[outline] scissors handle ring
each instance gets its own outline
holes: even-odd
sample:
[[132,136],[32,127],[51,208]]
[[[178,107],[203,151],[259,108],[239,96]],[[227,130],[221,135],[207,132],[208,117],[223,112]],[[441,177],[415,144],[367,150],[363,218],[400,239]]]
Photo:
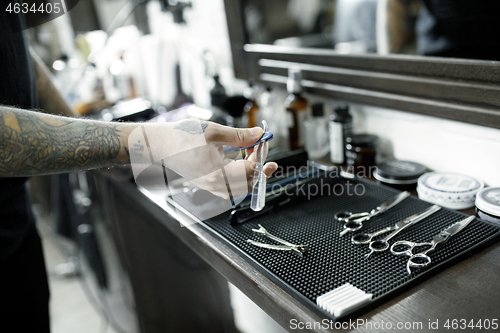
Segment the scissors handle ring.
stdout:
[[363,225],[362,221],[356,220],[352,221],[349,221],[344,224],[344,228],[342,232],[341,231],[340,236],[342,236],[349,232],[353,232],[358,230],[362,228],[363,226]]
[[338,222],[343,223],[347,223],[352,220],[370,215],[368,212],[358,213],[354,213],[347,211],[340,211],[342,212],[338,212],[334,215],[334,219]]
[[370,234],[364,233],[359,233],[354,235],[353,235],[351,239],[352,244],[360,245],[361,244],[367,244],[371,241],[372,237]]
[[369,249],[375,252],[382,252],[388,249],[389,247],[389,243],[385,240],[381,239],[383,240],[376,240],[369,243]]
[[355,220],[356,221],[349,221],[344,224],[344,229],[349,229],[349,231],[356,231],[362,228],[363,227],[363,223]]
[[[422,253],[420,253],[410,257],[407,263],[407,270],[410,275],[411,273],[411,267],[421,268],[424,267],[428,266],[431,262],[431,258],[427,255]],[[416,259],[422,261],[424,262],[415,262]]]
[[372,239],[378,236],[391,231],[395,230],[395,228],[393,227],[387,227],[376,232],[368,234],[369,233],[359,233],[354,235],[351,239],[352,243],[355,244],[367,244],[372,242]]
[[[395,255],[402,255],[413,256],[412,250],[416,245],[416,243],[408,241],[398,241],[393,244],[390,248],[390,252]],[[399,251],[394,249],[398,246],[400,246],[404,247],[404,249]]]
[[337,212],[334,216],[335,221],[342,223],[346,223],[352,215],[354,213],[346,211],[340,211],[342,212]]

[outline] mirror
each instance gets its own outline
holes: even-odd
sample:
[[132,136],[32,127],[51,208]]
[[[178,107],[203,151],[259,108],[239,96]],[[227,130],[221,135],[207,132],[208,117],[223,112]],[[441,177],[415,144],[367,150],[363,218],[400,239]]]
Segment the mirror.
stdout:
[[256,0],[258,1],[247,0],[243,0],[243,11],[245,28],[248,34],[248,43],[269,44],[302,47],[313,47],[334,48],[333,37],[334,7],[335,0],[318,1],[314,0],[310,1],[278,0],[272,1]]
[[376,53],[385,55],[390,53],[490,60],[500,60],[500,55],[493,46],[492,36],[497,36],[500,31],[500,21],[497,17],[500,7],[500,1],[494,0],[471,1],[467,0],[272,0],[241,0],[244,26],[247,36],[246,44],[268,44],[281,46],[323,48],[332,49],[342,54]]
[[422,114],[496,128],[500,128],[500,101],[498,97],[500,81],[500,55],[492,38],[500,33],[500,21],[496,17],[500,4],[498,0],[278,0],[224,0],[235,76],[242,79],[254,79],[259,82],[285,86],[289,67],[299,67],[303,74],[302,85],[307,92],[330,98]]

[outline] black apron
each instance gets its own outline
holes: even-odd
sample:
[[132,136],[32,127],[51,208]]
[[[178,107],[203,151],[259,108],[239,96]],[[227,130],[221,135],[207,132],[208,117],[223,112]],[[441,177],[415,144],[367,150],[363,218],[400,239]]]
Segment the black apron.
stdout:
[[[7,328],[13,331],[24,332],[49,332],[48,300],[49,296],[48,285],[40,239],[36,231],[29,197],[26,185],[26,178],[0,178],[0,330]],[[24,19],[21,13],[7,12],[3,8],[4,1],[0,1],[2,5],[0,12],[0,105],[10,106],[27,109],[36,109],[37,103],[34,72],[24,32]],[[13,4],[21,1],[9,0]]]

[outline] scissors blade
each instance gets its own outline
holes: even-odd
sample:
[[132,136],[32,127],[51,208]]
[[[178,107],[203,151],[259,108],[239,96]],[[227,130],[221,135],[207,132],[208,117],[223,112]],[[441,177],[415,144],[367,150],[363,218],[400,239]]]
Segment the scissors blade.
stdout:
[[410,226],[420,221],[433,214],[441,209],[441,207],[437,205],[434,205],[421,212],[415,214],[395,224],[393,228],[394,231],[382,240],[386,242],[392,238],[400,232]]
[[383,203],[376,208],[377,214],[384,212],[388,210],[396,205],[409,196],[411,194],[410,193],[406,191],[401,193],[389,200]]
[[263,248],[274,250],[288,251],[292,251],[293,249],[293,247],[284,245],[275,245],[263,243],[248,239],[247,242],[253,245]]
[[450,237],[456,234],[466,227],[475,217],[473,215],[455,223],[449,227],[443,230],[440,234],[446,233]]
[[410,225],[414,224],[438,211],[441,207],[437,205],[434,205],[421,212],[415,214],[399,222],[394,226],[398,229],[399,229],[408,225]]

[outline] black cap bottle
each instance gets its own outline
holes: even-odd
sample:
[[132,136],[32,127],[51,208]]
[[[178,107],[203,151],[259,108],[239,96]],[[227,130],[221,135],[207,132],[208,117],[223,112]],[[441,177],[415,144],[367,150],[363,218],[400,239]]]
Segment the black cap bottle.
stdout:
[[340,165],[345,163],[345,142],[346,138],[352,135],[352,117],[349,113],[349,106],[346,104],[339,104],[334,107],[334,112],[330,119],[329,129],[330,143],[330,153],[331,161],[336,164]]

